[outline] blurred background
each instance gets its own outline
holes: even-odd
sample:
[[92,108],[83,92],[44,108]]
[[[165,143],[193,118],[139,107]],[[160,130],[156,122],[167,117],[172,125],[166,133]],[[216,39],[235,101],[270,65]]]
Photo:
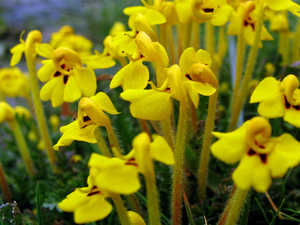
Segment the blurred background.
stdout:
[[108,33],[109,30],[115,21],[120,21],[127,25],[128,16],[123,14],[123,8],[136,5],[141,5],[140,0],[63,0],[65,1],[57,0],[0,0],[0,67],[9,67],[10,54],[9,49],[19,43],[19,39],[21,32],[25,30],[26,32],[24,36],[25,38],[29,31],[37,29],[41,31],[43,35],[43,42],[48,42],[50,39],[50,34],[59,30],[62,25],[71,25],[74,29],[76,34],[84,35],[94,43],[94,49],[101,50],[103,40]]

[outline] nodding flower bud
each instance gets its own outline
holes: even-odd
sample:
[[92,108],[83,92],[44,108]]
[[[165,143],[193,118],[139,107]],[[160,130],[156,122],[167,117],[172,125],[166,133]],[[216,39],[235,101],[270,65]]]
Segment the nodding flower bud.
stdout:
[[272,129],[270,123],[265,118],[261,117],[255,117],[250,120],[248,125],[247,126],[245,136],[246,134],[246,141],[250,148],[255,151],[255,152],[264,154],[268,153],[272,150],[273,144],[274,143],[269,142],[270,136],[271,138]]
[[15,120],[15,113],[14,109],[7,103],[2,101],[0,103],[0,124],[6,121],[9,122]]
[[200,63],[195,63],[190,67],[189,74],[192,81],[195,81],[200,82],[205,84],[206,83],[210,84],[213,87],[217,89],[218,87],[218,81],[216,77],[210,68],[204,64]]
[[37,43],[41,43],[42,39],[42,35],[40,31],[36,30],[32,30],[28,35],[25,42],[25,52],[26,58],[30,57],[34,57],[36,56],[35,45]]
[[160,64],[166,66],[169,64],[169,59],[166,51],[162,45],[157,42],[152,42],[151,38],[144,32],[139,32],[136,37],[135,40],[136,43],[138,47],[138,49],[141,55],[144,56],[146,61],[155,62]]
[[99,126],[106,126],[110,125],[110,123],[109,119],[102,110],[92,99],[85,97],[83,97],[80,101],[78,107],[78,115],[79,123],[80,127],[82,127],[91,121],[96,123]]
[[82,64],[79,54],[74,51],[64,47],[60,47],[55,50],[54,51],[52,55],[52,59],[55,66],[59,72],[64,74],[69,75],[73,72],[64,70],[61,66],[63,63],[67,63],[73,67],[76,65],[82,66]]
[[289,75],[285,77],[281,83],[281,84],[283,88],[284,94],[286,98],[287,101],[292,105],[299,105],[300,103],[300,101],[295,101],[293,96],[294,92],[299,86],[299,82],[298,78],[294,75],[293,74],[289,74]]

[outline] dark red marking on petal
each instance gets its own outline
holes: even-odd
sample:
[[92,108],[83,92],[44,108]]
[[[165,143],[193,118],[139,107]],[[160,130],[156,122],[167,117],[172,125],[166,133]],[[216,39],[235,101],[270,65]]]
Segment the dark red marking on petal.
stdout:
[[94,191],[96,192],[91,192],[86,196],[92,196],[96,194],[100,194],[102,192],[98,191]]
[[66,84],[68,80],[69,75],[68,77],[66,74],[63,78],[64,85],[65,84]]
[[286,109],[289,109],[291,105],[287,100],[286,96],[284,96],[285,104]]
[[89,125],[85,125],[81,128],[84,128],[88,126]]
[[169,87],[165,89],[168,91],[171,90]]
[[248,26],[249,23],[248,23],[245,19],[244,24],[245,27]]
[[293,109],[300,110],[300,105],[297,105],[292,107],[295,108]]
[[61,68],[64,69],[66,65],[64,63],[63,65],[62,63]]
[[90,120],[91,120],[89,116],[84,116],[83,119],[84,122],[86,122]]
[[250,156],[257,154],[256,153],[254,150],[250,149],[247,154]]
[[137,167],[138,166],[135,162],[135,158],[131,158],[133,159],[129,159],[125,164],[126,165],[132,165]]
[[253,31],[255,31],[255,27],[253,23],[251,23],[250,26],[252,27]]
[[57,77],[61,75],[62,74],[58,71],[56,71],[54,75],[54,77]]
[[189,74],[187,74],[184,76],[190,80],[192,80],[192,79]]
[[262,163],[266,164],[267,160],[267,155],[265,154],[259,154],[260,158],[262,162]]
[[208,13],[212,13],[214,10],[214,8],[205,8],[201,10],[205,11],[204,12]]
[[261,145],[260,146],[257,142],[257,140],[255,140],[255,144],[260,148],[266,149],[265,148],[265,146]]

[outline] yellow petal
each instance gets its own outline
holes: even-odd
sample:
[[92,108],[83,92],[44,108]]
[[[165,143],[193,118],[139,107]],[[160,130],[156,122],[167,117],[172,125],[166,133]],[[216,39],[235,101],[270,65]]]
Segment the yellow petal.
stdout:
[[[289,123],[296,127],[300,128],[300,110],[297,109],[292,106],[291,105],[289,109],[286,109],[285,107],[284,116],[284,120]],[[298,107],[299,109],[299,106]]]
[[52,54],[54,50],[52,46],[49,44],[43,43],[41,43],[35,46],[37,47],[35,49],[37,53],[38,54],[43,57],[48,58],[46,59],[50,59],[52,58]]
[[71,144],[74,140],[80,141],[84,141],[90,143],[95,143],[97,142],[96,138],[94,134],[94,131],[98,126],[94,124],[88,125],[80,128],[79,121],[77,120],[67,125],[60,128],[60,130],[63,134],[61,138],[58,141],[53,147],[54,150],[58,150],[60,145],[61,146],[67,146]]
[[110,84],[110,89],[115,88],[121,85],[122,85],[124,91],[128,89],[143,89],[147,86],[149,78],[149,72],[147,68],[147,67],[142,64],[142,60],[137,60],[139,61],[133,62],[131,63],[122,68],[117,74],[115,74]]
[[188,81],[184,81],[184,84],[192,101],[196,109],[197,107],[198,109],[199,101],[199,95],[197,91],[193,88],[193,82]]
[[266,192],[271,184],[272,182],[271,175],[269,169],[267,165],[262,163],[260,158],[258,154],[256,154],[251,156],[245,155],[242,159],[237,168],[233,173],[232,176],[233,180],[237,187],[244,190],[248,190],[252,186],[256,191],[261,192]]
[[94,222],[102,219],[109,215],[112,210],[112,206],[109,202],[105,200],[106,196],[99,191],[98,190],[92,191],[89,193],[80,192],[79,190],[75,190],[75,191],[68,195],[63,201],[58,204],[58,207],[62,210],[68,212],[74,212],[74,221],[79,224],[86,223]]
[[91,68],[76,67],[72,70],[74,71],[74,76],[77,84],[83,96],[89,97],[95,94],[97,87],[97,83],[96,76],[94,72]]
[[95,183],[100,190],[104,190],[115,193],[128,195],[134,193],[140,189],[140,183],[138,175],[138,165],[131,161],[123,160],[119,158],[110,158],[94,153],[93,153],[88,163],[88,167],[95,167],[99,173],[91,174],[91,175]]
[[109,113],[110,114],[119,114],[119,112],[117,112],[113,104],[110,99],[107,95],[107,94],[103,92],[99,92],[94,96],[90,97],[101,109]]
[[[59,73],[54,65],[52,60],[42,60],[43,66],[38,70],[37,75],[39,79],[43,82],[47,82],[48,81],[56,74],[56,76]],[[57,71],[57,74],[56,73]]]
[[135,212],[131,211],[127,211],[127,214],[131,223],[133,224],[131,225],[146,225],[145,221],[143,219],[140,215]]
[[55,77],[50,80],[41,88],[40,92],[40,96],[41,100],[46,101],[47,101],[51,99],[51,102],[53,107],[57,107],[61,105],[64,101],[63,100],[63,95],[65,86],[63,82],[63,77],[61,76],[57,77]]
[[14,66],[19,63],[19,62],[21,59],[23,53],[25,49],[25,47],[24,43],[21,43],[17,45],[13,47],[13,48],[9,51],[13,54],[10,62],[10,66]]
[[212,60],[210,54],[206,51],[202,49],[199,49],[196,54],[197,61],[200,63],[202,63],[208,66],[209,67],[211,66],[212,62]]
[[285,107],[284,106],[284,99],[283,95],[281,91],[280,82],[275,79],[271,77],[268,77],[261,81],[254,91],[250,99],[250,103],[260,102],[258,109],[259,114],[265,117],[270,118],[282,117],[284,114]]
[[236,130],[232,132],[226,133],[213,132],[212,134],[220,139],[214,143],[211,147],[212,154],[217,158],[227,163],[232,164],[238,162],[249,149],[249,147],[246,143],[245,132],[247,124],[247,122],[241,126],[241,127]]
[[272,138],[275,143],[274,150],[268,155],[267,162],[269,169],[270,167],[272,177],[281,177],[286,173],[288,169],[295,166],[299,164],[300,160],[300,143],[293,138],[294,137],[289,134],[283,134],[283,135],[277,138]]
[[129,89],[121,94],[121,97],[126,100],[131,102],[130,109],[132,116],[138,118],[146,120],[150,120],[159,121],[169,118],[172,112],[172,103],[170,99],[171,94],[167,92],[162,92],[151,90],[135,90]]
[[86,66],[92,69],[104,69],[113,67],[116,63],[111,56],[93,55],[82,59],[84,64],[88,65]]
[[81,97],[81,93],[80,90],[79,85],[76,81],[75,77],[71,75],[72,76],[65,76],[64,78],[64,82],[66,81],[65,77],[68,77],[65,86],[64,92],[64,96],[63,98],[65,102],[73,102],[75,101]]
[[232,7],[227,4],[223,4],[225,5],[220,6],[213,15],[213,16],[210,20],[211,24],[215,26],[222,26],[226,24],[228,22],[229,18],[230,15],[233,9]]
[[190,67],[194,64],[199,62],[198,61],[196,57],[196,53],[193,47],[189,47],[191,48],[187,48],[182,54],[180,58],[179,63],[180,67],[184,74],[189,74]]
[[153,142],[150,145],[150,151],[154,159],[168,165],[175,165],[174,154],[172,150],[164,138],[160,136],[156,136],[158,137],[155,137]]

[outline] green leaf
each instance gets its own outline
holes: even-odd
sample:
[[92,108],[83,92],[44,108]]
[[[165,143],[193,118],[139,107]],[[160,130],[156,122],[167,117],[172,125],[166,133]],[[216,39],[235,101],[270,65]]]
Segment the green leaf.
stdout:
[[43,221],[41,211],[41,205],[39,193],[39,182],[37,183],[36,192],[36,205],[37,211],[38,223],[39,225],[43,225]]
[[260,208],[267,223],[269,224],[270,223],[265,213],[263,208],[257,199],[256,197],[255,200]]
[[283,205],[284,201],[285,200],[283,200],[276,213],[275,216],[273,216],[271,223],[268,225],[272,225],[275,221],[275,220]]
[[185,192],[183,188],[182,189],[184,202],[188,218],[191,225],[195,225],[195,224],[192,214],[189,203],[188,199]]

